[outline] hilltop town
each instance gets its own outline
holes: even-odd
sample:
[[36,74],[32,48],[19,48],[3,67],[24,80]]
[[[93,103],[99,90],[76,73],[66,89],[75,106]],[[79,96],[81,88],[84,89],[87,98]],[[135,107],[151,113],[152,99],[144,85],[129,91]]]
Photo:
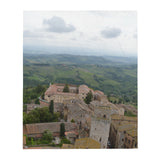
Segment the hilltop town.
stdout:
[[[137,115],[137,110],[129,106],[122,104],[114,104],[109,101],[106,95],[102,92],[98,90],[94,90],[90,88],[86,85],[73,85],[54,83],[49,86],[43,95],[40,96],[39,99],[40,104],[27,104],[26,112],[29,114],[35,110],[42,109],[52,110],[52,114],[54,118],[58,115],[56,120],[51,122],[35,123],[24,123],[23,128],[23,148],[42,148],[46,145],[52,148],[61,148],[65,149],[70,148],[131,148],[137,148],[137,117],[132,117],[124,116],[126,112],[132,112]],[[52,138],[49,143],[44,145],[40,144],[42,138],[44,141],[44,135],[50,133]],[[40,143],[33,143],[38,142]]]

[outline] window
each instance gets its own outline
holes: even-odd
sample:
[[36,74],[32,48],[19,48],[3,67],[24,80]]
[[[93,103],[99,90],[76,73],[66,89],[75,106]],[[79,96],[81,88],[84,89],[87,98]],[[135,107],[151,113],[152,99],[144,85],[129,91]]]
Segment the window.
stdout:
[[101,138],[100,137],[99,142],[101,142]]
[[123,137],[122,139],[122,143],[124,141]]
[[127,138],[125,138],[125,142],[127,142]]

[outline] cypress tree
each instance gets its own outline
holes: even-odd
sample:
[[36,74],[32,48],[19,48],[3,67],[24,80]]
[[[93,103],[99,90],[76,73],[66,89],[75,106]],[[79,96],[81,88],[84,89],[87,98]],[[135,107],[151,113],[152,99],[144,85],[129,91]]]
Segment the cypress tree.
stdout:
[[64,137],[65,135],[65,125],[66,124],[62,123],[60,125],[60,137]]
[[49,112],[53,114],[54,114],[54,105],[53,100],[51,100],[49,108]]
[[68,84],[65,84],[63,91],[64,92],[69,92],[69,88]]

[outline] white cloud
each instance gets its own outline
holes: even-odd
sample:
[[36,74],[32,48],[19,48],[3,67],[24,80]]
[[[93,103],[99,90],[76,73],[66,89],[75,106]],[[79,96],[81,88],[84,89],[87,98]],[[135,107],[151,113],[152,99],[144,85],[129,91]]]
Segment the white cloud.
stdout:
[[103,30],[101,31],[101,35],[105,38],[114,38],[118,37],[121,33],[121,29],[117,28],[112,28],[106,27],[105,30]]
[[58,46],[79,47],[83,48],[87,47],[93,49],[101,50],[105,52],[114,51],[119,53],[123,50],[127,54],[137,53],[137,41],[136,37],[137,33],[137,18],[136,12],[132,12],[128,11],[124,12],[119,11],[113,12],[106,11],[101,12],[97,11],[95,12],[73,11],[68,11],[60,12],[62,11],[52,12],[44,12],[46,11],[38,12],[32,12],[26,11],[28,12],[24,12],[24,45],[33,45]]
[[55,16],[50,19],[45,19],[43,22],[43,24],[47,26],[46,30],[50,32],[63,33],[67,32],[71,32],[75,30],[75,27],[74,26],[70,24],[66,24],[64,20],[60,17],[57,17]]

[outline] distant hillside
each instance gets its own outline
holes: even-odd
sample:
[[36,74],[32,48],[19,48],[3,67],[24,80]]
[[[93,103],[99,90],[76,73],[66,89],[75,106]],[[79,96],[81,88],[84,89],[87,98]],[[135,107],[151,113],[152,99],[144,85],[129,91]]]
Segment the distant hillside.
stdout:
[[59,64],[73,64],[77,65],[84,64],[93,64],[109,66],[114,66],[130,64],[136,64],[137,62],[137,58],[135,57],[123,57],[105,56],[90,56],[78,55],[60,54],[24,54],[24,64],[46,64],[50,65]]
[[51,82],[61,83],[80,84],[85,84],[94,89],[98,89],[102,91],[107,95],[112,94],[120,97],[122,96],[129,100],[133,102],[137,102],[137,59],[135,58],[120,57],[104,56],[105,57],[91,56],[67,55],[63,54],[59,55],[53,55],[39,54],[24,54],[24,87],[30,87],[35,86],[38,84],[48,84]]

